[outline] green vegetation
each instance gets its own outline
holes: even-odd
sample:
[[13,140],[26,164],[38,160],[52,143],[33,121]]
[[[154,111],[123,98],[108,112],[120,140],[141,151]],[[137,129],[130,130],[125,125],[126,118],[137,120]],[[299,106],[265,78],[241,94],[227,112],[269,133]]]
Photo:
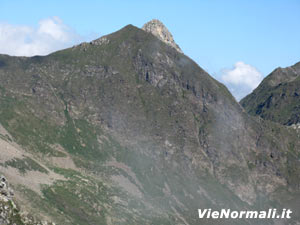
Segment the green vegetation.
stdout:
[[[21,218],[20,212],[19,209],[15,208],[12,203],[11,201],[5,202],[0,200],[0,210],[1,214],[6,208],[5,212],[9,215],[6,215],[6,217],[9,222],[9,224],[12,224],[25,225],[23,222]],[[27,225],[31,225],[29,224],[25,224]]]
[[[216,81],[190,59],[151,35],[133,26],[128,26],[108,37],[106,42],[99,41],[84,44],[43,57],[22,58],[0,56],[5,65],[0,68],[0,122],[13,138],[1,135],[4,140],[18,144],[27,157],[14,159],[1,163],[0,167],[15,167],[23,174],[29,171],[38,171],[49,175],[53,183],[42,187],[40,193],[35,189],[16,185],[16,190],[37,216],[45,215],[59,224],[126,224],[130,225],[151,224],[183,224],[182,218],[192,225],[199,223],[195,208],[224,208],[243,209],[275,205],[265,188],[274,189],[287,182],[286,189],[297,189],[299,185],[299,144],[297,135],[280,125],[248,116],[234,99],[225,86]],[[253,207],[238,196],[248,196],[247,186],[255,190]],[[235,224],[247,224],[244,220]],[[59,175],[57,179],[50,170]],[[203,221],[206,225],[212,221]],[[284,107],[281,103],[276,106]]]
[[300,110],[299,106],[300,90],[300,72],[296,73],[298,65],[294,65],[294,66],[282,69],[277,69],[275,70],[263,80],[263,82],[250,94],[241,100],[241,105],[252,115],[257,115],[267,120],[270,120],[285,125],[289,125],[296,124],[300,122]]
[[20,173],[25,174],[27,170],[28,171],[37,171],[48,174],[48,172],[45,168],[40,165],[35,161],[28,157],[26,157],[21,159],[19,158],[15,158],[5,162],[4,165],[5,167],[9,166],[18,169]]

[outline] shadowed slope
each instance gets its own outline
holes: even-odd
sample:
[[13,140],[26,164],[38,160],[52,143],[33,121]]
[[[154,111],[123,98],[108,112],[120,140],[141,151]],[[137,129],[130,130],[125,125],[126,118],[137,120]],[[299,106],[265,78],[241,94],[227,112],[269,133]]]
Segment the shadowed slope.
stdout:
[[[65,178],[41,186],[42,197],[31,188],[14,183],[21,200],[34,211],[47,216],[62,224],[199,224],[197,208],[261,209],[273,205],[280,207],[288,203],[281,201],[277,195],[290,196],[288,190],[294,193],[299,189],[299,142],[295,133],[281,126],[249,117],[224,86],[215,80],[189,58],[149,33],[129,25],[119,31],[96,40],[54,53],[48,56],[27,58],[0,56],[0,123],[29,156],[53,172]],[[253,221],[251,224],[272,224],[274,221]],[[24,164],[20,158],[17,163],[6,167],[19,167]],[[229,224],[250,224],[242,219]],[[200,220],[204,224],[213,224],[214,220]],[[5,161],[1,166],[5,168]]]

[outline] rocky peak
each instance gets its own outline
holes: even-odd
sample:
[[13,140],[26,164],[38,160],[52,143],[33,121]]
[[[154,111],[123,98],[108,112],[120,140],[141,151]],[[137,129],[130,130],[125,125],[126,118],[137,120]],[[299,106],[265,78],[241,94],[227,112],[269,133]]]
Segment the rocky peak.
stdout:
[[288,82],[292,82],[300,76],[300,63],[299,63],[289,67],[283,68],[279,67],[274,70],[271,74],[269,78],[269,84],[274,87],[282,83]]
[[151,33],[155,36],[161,40],[174,48],[178,51],[182,53],[182,51],[178,45],[175,42],[172,35],[162,22],[156,19],[154,19],[144,24],[145,25],[141,28],[144,30]]

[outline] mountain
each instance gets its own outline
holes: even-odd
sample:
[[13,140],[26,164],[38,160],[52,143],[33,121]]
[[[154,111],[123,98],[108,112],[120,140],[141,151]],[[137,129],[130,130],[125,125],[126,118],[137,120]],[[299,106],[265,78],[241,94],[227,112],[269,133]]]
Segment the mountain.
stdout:
[[154,19],[144,24],[145,25],[141,28],[144,30],[151,33],[158,38],[167,44],[171,46],[181,53],[183,53],[179,46],[176,44],[173,38],[173,36],[169,31],[164,25],[162,22],[156,19]]
[[278,68],[276,69],[262,81],[260,85],[250,94],[241,100],[241,104],[249,114],[254,115],[260,116],[264,119],[273,121],[281,124],[290,126],[291,125],[300,123],[300,62],[290,67],[284,68]]
[[[22,57],[0,55],[0,173],[5,175],[14,190],[15,200],[24,210],[38,219],[66,225],[70,224],[131,224],[214,224],[218,222],[233,224],[287,224],[299,222],[300,177],[300,139],[294,131],[278,124],[249,116],[235,100],[225,86],[214,79],[188,57],[167,41],[156,36],[155,28],[145,31],[129,24],[121,30],[88,43],[84,43],[46,56]],[[198,219],[198,209],[209,208],[217,210],[223,208],[257,210],[273,208],[291,208],[294,212],[292,220],[225,220]]]

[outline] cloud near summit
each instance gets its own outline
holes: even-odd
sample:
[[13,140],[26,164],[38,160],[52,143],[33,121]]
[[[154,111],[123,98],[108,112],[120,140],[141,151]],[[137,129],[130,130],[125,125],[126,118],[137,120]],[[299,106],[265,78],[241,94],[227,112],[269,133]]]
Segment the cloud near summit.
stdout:
[[252,91],[259,85],[263,78],[263,76],[261,72],[260,72],[254,67],[250,65],[243,62],[237,62],[232,69],[223,69],[221,72],[221,79],[227,86],[236,98],[238,100],[239,100],[243,97],[248,94]]
[[5,23],[0,23],[0,53],[5,54],[17,56],[25,56],[42,55],[46,55],[54,51],[64,48],[69,47],[74,44],[82,40],[82,37],[78,34],[71,28],[65,24],[63,22],[60,18],[56,17],[53,17],[41,20],[40,20],[37,27],[26,26],[18,25],[13,25]]

